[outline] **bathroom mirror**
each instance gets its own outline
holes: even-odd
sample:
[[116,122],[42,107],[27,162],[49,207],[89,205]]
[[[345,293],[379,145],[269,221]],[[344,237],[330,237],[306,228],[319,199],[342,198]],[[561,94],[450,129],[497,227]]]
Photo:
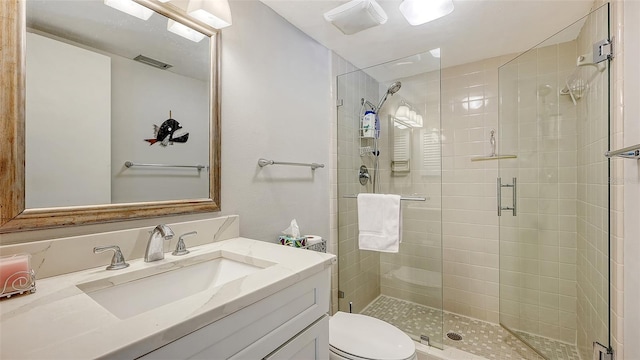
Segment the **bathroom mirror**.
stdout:
[[[220,155],[218,81],[218,36],[216,30],[190,17],[180,7],[151,0],[134,0],[146,14],[138,18],[106,5],[110,1],[96,0],[76,1],[12,0],[3,3],[2,56],[2,93],[14,96],[3,96],[0,105],[7,119],[0,128],[4,141],[0,147],[2,172],[0,176],[0,233],[159,216],[219,210],[220,187],[219,166]],[[173,31],[177,25],[182,36]]]

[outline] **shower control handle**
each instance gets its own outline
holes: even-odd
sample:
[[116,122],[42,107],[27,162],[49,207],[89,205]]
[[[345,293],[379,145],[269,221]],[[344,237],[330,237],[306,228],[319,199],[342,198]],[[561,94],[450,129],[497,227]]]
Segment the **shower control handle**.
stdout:
[[359,180],[360,184],[364,186],[365,185],[371,180],[367,167],[364,165],[362,165],[359,170]]
[[[497,208],[498,216],[501,216],[503,210],[512,210],[512,216],[517,216],[517,178],[513,176],[512,180],[512,184],[502,184],[501,178],[497,178]],[[502,207],[502,187],[513,188],[512,195],[512,207]]]

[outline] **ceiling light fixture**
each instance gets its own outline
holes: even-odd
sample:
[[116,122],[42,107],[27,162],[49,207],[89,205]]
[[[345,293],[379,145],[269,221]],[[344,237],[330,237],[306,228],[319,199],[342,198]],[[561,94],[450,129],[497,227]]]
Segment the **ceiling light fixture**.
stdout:
[[331,23],[346,35],[351,35],[369,28],[384,24],[388,19],[387,15],[379,4],[374,0],[352,0],[329,11],[324,14],[325,20]]
[[449,14],[454,10],[454,6],[452,0],[405,0],[399,5],[399,10],[410,24],[414,26],[423,24]]
[[131,0],[104,0],[104,4],[118,10],[146,21],[152,16],[153,12],[154,11]]
[[230,26],[232,22],[230,7],[228,0],[189,0],[187,7],[187,13],[192,16],[213,27],[219,29]]
[[170,19],[168,21],[167,30],[181,36],[194,42],[198,42],[202,40],[205,36],[205,35],[195,30],[194,30],[183,24]]

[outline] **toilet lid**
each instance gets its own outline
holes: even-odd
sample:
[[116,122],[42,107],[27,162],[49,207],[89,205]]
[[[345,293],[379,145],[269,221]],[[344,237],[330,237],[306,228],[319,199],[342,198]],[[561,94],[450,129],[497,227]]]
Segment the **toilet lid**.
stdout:
[[345,353],[352,354],[360,358],[383,360],[402,360],[410,358],[415,354],[415,345],[409,336],[394,326],[390,324],[375,318],[363,315],[338,312],[330,318],[329,327],[329,342],[331,346]]

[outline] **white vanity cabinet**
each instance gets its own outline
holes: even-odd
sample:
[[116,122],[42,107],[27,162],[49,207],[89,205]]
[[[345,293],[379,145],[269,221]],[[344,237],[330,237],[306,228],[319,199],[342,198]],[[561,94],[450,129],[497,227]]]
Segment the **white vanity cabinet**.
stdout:
[[330,296],[330,268],[320,272],[240,310],[226,309],[230,314],[189,334],[143,356],[139,359],[270,359],[329,359],[328,328],[328,316]]

